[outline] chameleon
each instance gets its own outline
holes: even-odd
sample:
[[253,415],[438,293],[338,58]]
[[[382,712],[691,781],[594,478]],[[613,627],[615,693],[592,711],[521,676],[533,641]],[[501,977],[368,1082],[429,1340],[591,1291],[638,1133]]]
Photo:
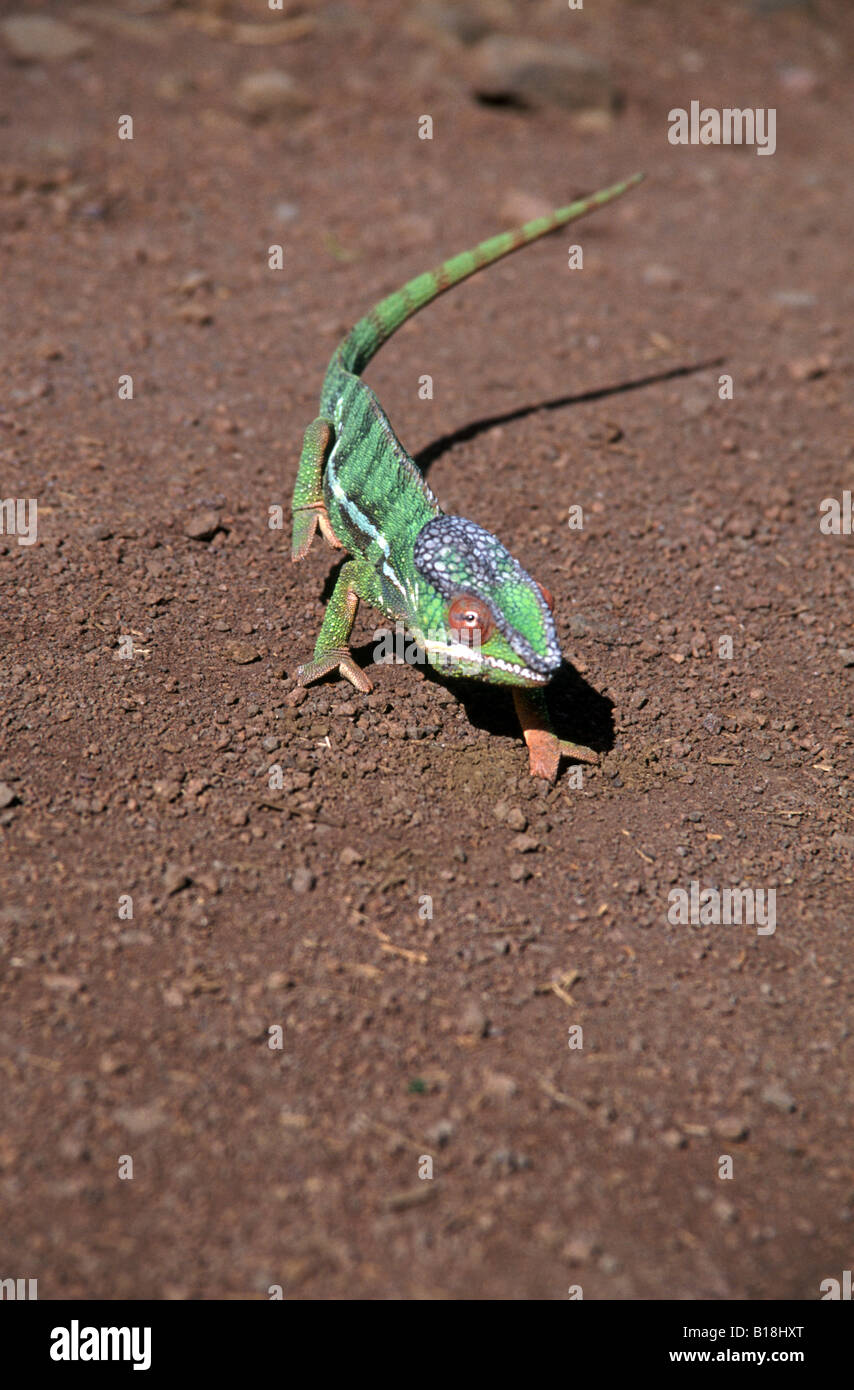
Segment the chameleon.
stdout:
[[562,754],[579,761],[599,761],[595,752],[558,738],[551,727],[544,692],[563,662],[555,624],[553,598],[492,534],[469,519],[444,513],[419,469],[397,437],[376,396],[360,375],[384,342],[419,309],[486,266],[621,196],[644,177],[636,175],[489,240],[421,275],[381,301],[353,327],[333,353],[322,387],[318,414],[305,431],[292,500],[292,560],[305,558],[317,530],[333,548],[347,551],[322,621],[312,659],[295,670],[298,688],[337,672],[361,692],[370,693],[373,683],[352,657],[348,644],[360,599],[403,627],[414,639],[421,658],[446,675],[458,675],[511,687],[533,775],[554,782]]

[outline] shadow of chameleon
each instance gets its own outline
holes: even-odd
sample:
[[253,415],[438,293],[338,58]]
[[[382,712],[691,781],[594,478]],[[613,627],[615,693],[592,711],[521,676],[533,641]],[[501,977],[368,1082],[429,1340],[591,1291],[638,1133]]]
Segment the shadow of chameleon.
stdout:
[[[547,701],[553,726],[557,736],[604,754],[614,746],[613,702],[590,685],[572,665],[565,661],[547,688]],[[464,709],[471,725],[492,735],[512,738],[521,742],[521,733],[511,694],[511,687],[446,675],[425,664],[418,667],[429,682],[445,688]],[[374,667],[375,642],[371,641],[351,648],[354,659],[372,678],[375,690],[381,690],[382,666]]]

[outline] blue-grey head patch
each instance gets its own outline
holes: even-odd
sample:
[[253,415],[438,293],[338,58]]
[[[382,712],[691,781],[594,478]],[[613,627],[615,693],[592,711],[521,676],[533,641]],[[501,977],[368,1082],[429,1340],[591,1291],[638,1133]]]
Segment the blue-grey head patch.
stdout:
[[[543,674],[553,672],[560,666],[562,658],[552,615],[538,585],[498,540],[485,529],[464,518],[442,514],[432,519],[419,531],[414,548],[414,563],[419,573],[448,600],[460,593],[474,594],[488,606],[498,629],[517,654],[533,671]],[[518,623],[525,622],[530,631],[532,614],[539,632],[535,635],[536,647],[520,630]]]

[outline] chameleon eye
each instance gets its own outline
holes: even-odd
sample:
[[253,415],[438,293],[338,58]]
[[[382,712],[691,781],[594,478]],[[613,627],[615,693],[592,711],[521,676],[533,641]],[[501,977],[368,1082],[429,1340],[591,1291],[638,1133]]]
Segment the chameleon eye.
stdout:
[[547,606],[552,613],[554,611],[555,603],[554,595],[544,586],[538,583],[537,585]]
[[466,645],[477,645],[487,642],[493,631],[495,626],[490,609],[483,601],[472,595],[463,594],[458,596],[451,602],[447,611],[448,626],[455,640]]

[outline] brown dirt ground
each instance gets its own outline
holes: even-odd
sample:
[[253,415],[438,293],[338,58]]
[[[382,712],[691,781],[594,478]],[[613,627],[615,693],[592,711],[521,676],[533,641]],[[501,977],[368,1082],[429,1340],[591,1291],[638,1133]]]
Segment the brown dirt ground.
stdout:
[[[40,1297],[263,1297],[274,1283],[290,1298],[561,1298],[576,1283],[588,1298],[812,1298],[852,1255],[852,543],[819,531],[819,503],[853,487],[850,91],[854,12],[846,0],[755,13],[746,2],[515,6],[517,32],[576,43],[609,63],[626,102],[615,120],[476,103],[448,52],[407,26],[405,3],[304,4],[310,32],[275,48],[238,42],[231,21],[268,21],[265,5],[112,5],[112,26],[68,5],[12,6],[67,18],[92,39],[87,56],[22,66],[0,51],[2,169],[1,496],[39,499],[38,545],[2,536],[3,886],[0,914],[0,1276],[38,1277]],[[404,443],[427,459],[441,504],[489,526],[554,593],[569,671],[553,700],[564,733],[604,752],[582,785],[532,783],[506,693],[444,684],[408,666],[378,668],[371,698],[330,682],[289,706],[293,668],[310,654],[334,560],[321,545],[297,568],[267,509],[288,503],[300,445],[333,346],[352,321],[408,277],[513,222],[518,207],[562,202],[642,167],[649,181],[620,204],[491,270],[424,313],[382,353],[368,374]],[[777,155],[668,145],[666,112],[691,101],[778,109]],[[777,889],[777,931],[668,925],[668,892],[691,883]],[[273,65],[293,72],[308,107],[254,124],[233,105],[240,78]],[[211,541],[189,538],[187,522],[211,508],[221,524]],[[375,615],[361,612],[355,645],[369,662]],[[567,242],[584,245],[584,273],[566,269]],[[433,142],[416,139],[422,112],[435,119]],[[717,398],[721,371],[734,376],[734,400]],[[286,268],[267,269],[267,246],[279,242]],[[120,374],[133,374],[134,400],[117,399]],[[136,122],[133,142],[115,136],[123,113]],[[734,1179],[718,1181],[719,1155],[733,1156]],[[433,374],[434,400],[418,399],[421,373]],[[581,533],[565,524],[573,503],[585,508]],[[283,766],[284,789],[268,790],[271,763]],[[434,1180],[418,1180],[420,1155],[433,1157]],[[568,1027],[581,1024],[584,1050],[569,1050]]]

